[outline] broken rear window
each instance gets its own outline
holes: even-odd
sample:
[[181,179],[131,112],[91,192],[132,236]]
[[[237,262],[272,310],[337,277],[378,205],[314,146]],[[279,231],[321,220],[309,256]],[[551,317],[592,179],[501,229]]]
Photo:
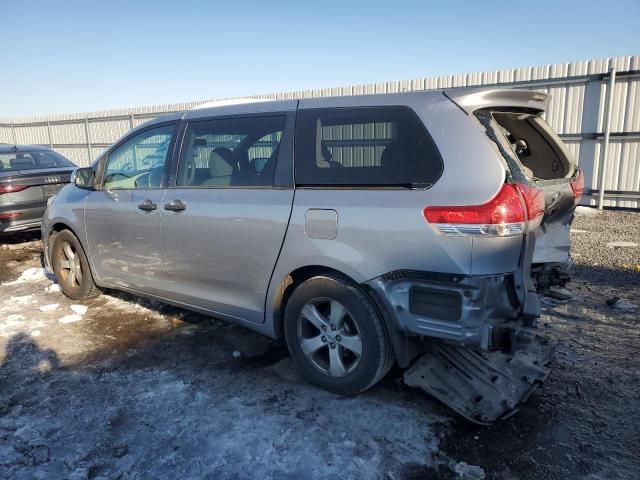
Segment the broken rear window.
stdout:
[[574,167],[570,154],[562,141],[551,128],[539,115],[525,112],[507,112],[493,111],[491,114],[500,131],[515,154],[523,168],[524,172],[529,178],[545,180],[564,178],[571,176],[574,172]]

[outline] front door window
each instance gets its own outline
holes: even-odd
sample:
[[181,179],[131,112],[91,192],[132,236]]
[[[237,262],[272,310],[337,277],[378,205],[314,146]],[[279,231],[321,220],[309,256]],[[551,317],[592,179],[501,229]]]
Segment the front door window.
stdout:
[[126,189],[139,189],[162,188],[165,183],[165,164],[169,155],[169,149],[175,130],[175,125],[169,125],[148,130],[136,135],[108,154],[104,177],[103,188],[107,190]]

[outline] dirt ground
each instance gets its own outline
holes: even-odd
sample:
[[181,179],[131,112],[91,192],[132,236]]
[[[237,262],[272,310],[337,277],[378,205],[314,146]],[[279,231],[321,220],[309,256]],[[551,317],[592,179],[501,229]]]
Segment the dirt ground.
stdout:
[[[640,248],[607,246],[611,239],[636,242],[640,239],[640,215],[618,212],[578,216],[573,226],[574,280],[568,288],[574,297],[567,302],[547,298],[539,327],[558,344],[550,376],[515,416],[489,427],[478,427],[461,419],[425,394],[404,386],[395,370],[379,385],[356,398],[343,398],[306,385],[299,377],[281,344],[236,326],[154,302],[111,291],[87,302],[72,302],[62,295],[41,267],[41,252],[38,237],[30,235],[0,239],[0,478],[140,479],[145,478],[368,478],[571,479],[638,478],[640,466],[640,309],[625,304],[640,305]],[[616,307],[606,303],[615,297],[623,299]]]

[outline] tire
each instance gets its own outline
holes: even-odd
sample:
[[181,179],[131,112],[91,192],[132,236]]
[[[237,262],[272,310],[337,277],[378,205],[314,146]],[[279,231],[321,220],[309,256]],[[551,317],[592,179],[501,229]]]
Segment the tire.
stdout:
[[74,234],[68,230],[64,230],[55,235],[52,243],[51,254],[51,264],[55,275],[63,293],[68,297],[74,300],[80,300],[95,297],[101,293],[100,289],[94,283],[87,258],[83,249],[80,243]]
[[295,364],[303,377],[312,384],[341,395],[355,395],[370,388],[383,378],[392,365],[394,360],[389,337],[382,320],[374,306],[358,286],[336,274],[327,274],[307,279],[293,291],[285,309],[284,330],[287,345]]

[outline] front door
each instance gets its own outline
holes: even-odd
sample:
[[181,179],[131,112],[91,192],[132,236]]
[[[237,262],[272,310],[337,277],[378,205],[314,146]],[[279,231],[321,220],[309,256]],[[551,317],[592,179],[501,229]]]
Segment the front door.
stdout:
[[175,300],[241,319],[256,322],[263,322],[265,298],[271,275],[285,235],[293,199],[293,186],[274,186],[275,171],[286,162],[291,165],[292,145],[286,115],[261,116],[191,121],[186,128],[177,174],[176,186],[167,190],[161,216],[166,279],[170,282],[170,296]]
[[122,142],[106,155],[102,178],[96,190],[88,195],[85,205],[85,221],[89,251],[95,274],[102,282],[115,286],[155,293],[163,292],[166,288],[162,275],[162,252],[160,218],[162,203],[166,190],[166,169],[170,161],[177,125],[173,123],[153,127],[134,134]]

